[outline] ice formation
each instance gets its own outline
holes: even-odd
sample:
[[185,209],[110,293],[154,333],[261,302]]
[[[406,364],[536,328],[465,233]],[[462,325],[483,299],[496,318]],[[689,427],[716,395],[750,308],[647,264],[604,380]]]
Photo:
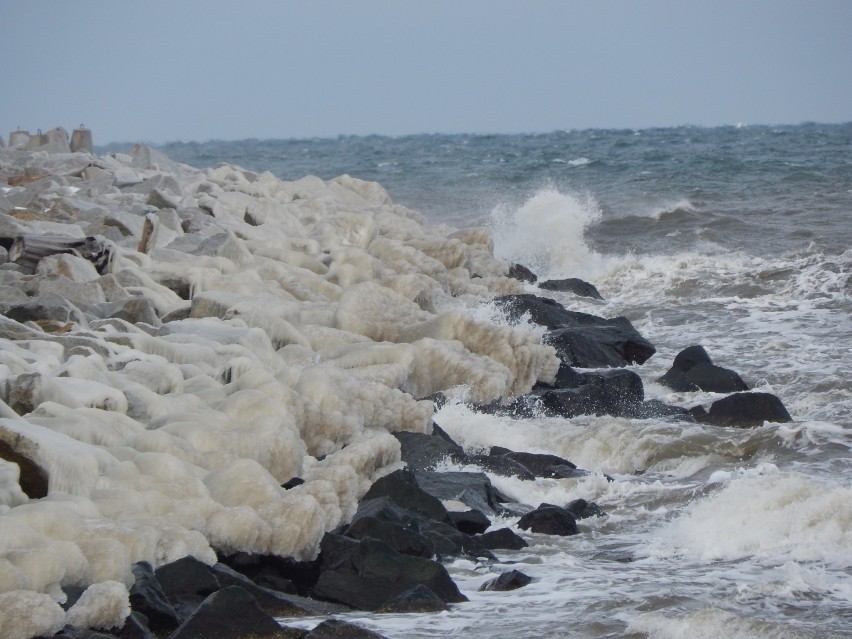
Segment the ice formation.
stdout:
[[[399,445],[389,432],[426,430],[433,410],[430,394],[460,385],[474,402],[505,401],[554,376],[559,365],[552,349],[528,333],[475,320],[467,309],[495,295],[522,291],[522,284],[505,276],[508,264],[494,258],[488,231],[429,227],[420,214],[394,204],[380,185],[345,176],[327,182],[311,177],[292,182],[226,165],[202,171],[179,165],[142,146],[129,155],[89,156],[83,172],[55,179],[79,186],[72,199],[49,194],[73,214],[58,220],[0,212],[3,226],[20,234],[104,237],[113,257],[103,273],[82,257],[70,253],[45,256],[32,274],[9,263],[0,272],[5,307],[36,303],[52,309],[51,319],[37,322],[0,317],[0,615],[0,636],[21,638],[49,633],[59,624],[108,627],[126,613],[126,587],[132,583],[131,563],[144,560],[155,566],[189,555],[212,564],[216,549],[280,554],[304,559],[313,557],[323,533],[349,519],[370,483],[399,464]],[[57,604],[67,586],[91,586],[64,619]],[[109,177],[107,188],[86,177],[89,167]],[[281,485],[296,475],[307,481],[287,491]]]

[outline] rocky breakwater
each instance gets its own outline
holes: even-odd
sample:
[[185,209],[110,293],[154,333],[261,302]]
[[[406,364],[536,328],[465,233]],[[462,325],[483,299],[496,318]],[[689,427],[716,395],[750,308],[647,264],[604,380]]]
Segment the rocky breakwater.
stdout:
[[[509,265],[493,258],[489,232],[481,228],[463,230],[429,227],[418,213],[392,203],[382,187],[345,176],[326,182],[312,176],[291,182],[225,165],[203,171],[177,164],[153,150],[139,145],[126,154],[109,155],[7,147],[0,149],[0,578],[0,635],[22,639],[85,628],[115,629],[130,623],[132,594],[144,575],[187,557],[214,568],[231,557],[278,557],[295,563],[321,560],[328,570],[354,573],[384,547],[351,531],[360,501],[377,479],[400,467],[400,443],[392,434],[429,432],[435,393],[465,384],[474,403],[502,402],[527,393],[538,381],[553,382],[559,365],[555,351],[527,333],[474,320],[464,311],[472,301],[524,292],[520,281],[506,277]],[[436,567],[422,566],[439,576],[423,582],[445,604],[460,599]],[[193,611],[186,605],[156,633],[175,633]],[[448,533],[453,520],[440,516],[440,534],[469,553],[467,542]],[[242,594],[229,591],[206,605],[247,603]],[[341,599],[324,580],[315,585],[327,599]],[[342,525],[350,525],[349,536],[326,537]],[[451,549],[433,535],[430,548]],[[239,587],[216,574],[220,588]],[[351,602],[371,609],[388,602]],[[148,622],[163,622],[148,606]]]

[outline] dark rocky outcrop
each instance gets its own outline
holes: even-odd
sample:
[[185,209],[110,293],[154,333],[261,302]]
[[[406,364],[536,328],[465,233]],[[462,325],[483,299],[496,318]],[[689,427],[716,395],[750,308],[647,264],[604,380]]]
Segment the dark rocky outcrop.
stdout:
[[551,291],[570,292],[582,297],[586,297],[600,300],[604,300],[594,285],[578,278],[567,278],[558,280],[549,280],[539,283],[539,288]]
[[454,500],[459,501],[474,509],[478,510],[487,516],[491,516],[501,510],[501,504],[511,501],[499,492],[491,483],[490,479],[483,473],[455,471],[442,473],[431,471],[422,471],[417,473],[417,481],[422,490],[441,500]]
[[487,532],[477,536],[477,540],[486,548],[493,550],[519,550],[528,546],[528,543],[509,528],[503,528],[496,530]]
[[441,564],[426,558],[400,554],[385,543],[376,539],[366,538],[358,541],[329,532],[321,543],[321,574],[313,592],[316,597],[364,610],[377,610],[386,603],[421,584],[430,589],[446,603],[454,603],[466,600]]
[[574,535],[579,533],[574,516],[564,508],[550,504],[541,504],[539,507],[521,517],[518,523],[518,527],[524,530],[529,530],[534,533],[539,533],[564,536]]
[[772,422],[783,423],[792,421],[792,417],[778,397],[770,393],[754,392],[744,392],[733,394],[714,402],[706,412],[699,406],[691,412],[697,421],[719,426],[748,427],[762,426],[766,422]]
[[491,524],[490,520],[481,512],[474,509],[461,512],[450,512],[450,516],[456,528],[463,533],[470,535],[474,535],[485,532]]
[[437,464],[448,458],[455,461],[463,459],[465,454],[462,447],[436,434],[428,434],[409,432],[397,432],[393,435],[399,440],[401,448],[401,458],[412,470],[430,470],[435,468]]
[[402,469],[391,473],[375,481],[362,499],[363,502],[382,497],[388,497],[394,502],[407,510],[432,520],[446,524],[453,525],[446,509],[438,498],[420,486],[418,478],[410,470]]
[[155,570],[154,574],[165,595],[180,617],[184,619],[191,615],[207,597],[220,589],[221,585],[208,566],[191,556],[187,556],[176,561],[159,567]]
[[695,345],[681,351],[675,358],[669,371],[657,380],[662,384],[678,392],[687,392],[700,390],[708,392],[729,393],[749,390],[748,386],[735,371],[717,366],[712,361],[704,348],[699,345]]
[[646,339],[639,334],[628,319],[623,317],[608,319],[584,313],[569,311],[552,299],[528,294],[495,297],[495,303],[507,313],[510,318],[518,319],[528,311],[533,322],[550,329],[543,340],[556,348],[559,358],[569,365],[585,368],[621,367],[633,363],[642,364],[657,351]]
[[273,617],[261,609],[250,593],[238,586],[230,586],[221,589],[207,597],[193,614],[171,635],[170,639],[244,639],[266,638],[273,639],[288,639],[293,636],[280,626]]
[[521,572],[516,570],[512,570],[502,573],[497,577],[487,581],[478,589],[481,591],[511,591],[525,586],[532,582],[532,578]]

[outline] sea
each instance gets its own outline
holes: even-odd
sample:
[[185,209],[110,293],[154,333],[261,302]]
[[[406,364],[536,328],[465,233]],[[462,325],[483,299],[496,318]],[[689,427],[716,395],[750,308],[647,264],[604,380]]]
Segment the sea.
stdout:
[[[469,451],[493,446],[559,455],[592,472],[584,478],[524,481],[491,475],[493,483],[507,495],[532,506],[581,498],[596,502],[607,515],[580,521],[581,535],[561,537],[523,533],[531,545],[520,551],[499,551],[500,566],[457,560],[447,567],[470,601],[443,613],[408,615],[351,614],[346,618],[393,638],[682,638],[836,638],[852,636],[852,202],[852,124],[805,124],[786,126],[739,126],[603,130],[563,130],[540,134],[478,135],[345,136],[323,139],[176,142],[158,147],[174,160],[201,168],[225,162],[290,180],[313,174],[328,180],[343,173],[382,184],[395,203],[420,211],[434,225],[490,227],[496,256],[528,266],[542,279],[578,277],[595,284],[605,301],[541,290],[568,308],[607,317],[626,316],[658,350],[646,364],[631,368],[644,379],[646,398],[683,406],[710,405],[720,394],[670,391],[657,382],[680,350],[700,343],[717,365],[736,370],[752,388],[779,396],[794,422],[741,429],[664,420],[597,417],[520,419],[483,414],[461,402],[450,402],[436,413],[434,420]],[[482,582],[509,568],[531,575],[532,584],[512,592],[478,592]],[[516,519],[495,520],[495,527],[516,526]]]

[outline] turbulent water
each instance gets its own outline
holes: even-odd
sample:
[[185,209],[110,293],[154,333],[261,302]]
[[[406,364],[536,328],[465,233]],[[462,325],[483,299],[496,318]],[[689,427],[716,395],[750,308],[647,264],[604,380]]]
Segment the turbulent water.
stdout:
[[462,404],[449,403],[435,420],[467,448],[503,447],[558,454],[595,473],[584,479],[521,481],[491,476],[501,490],[526,504],[563,503],[578,496],[598,502],[608,516],[580,521],[581,535],[566,538],[532,535],[529,549],[499,554],[536,580],[526,588],[508,593],[476,592],[494,569],[459,560],[449,568],[471,602],[434,615],[353,615],[354,619],[391,637],[804,637],[852,636],[852,229],[852,124],[795,126],[563,131],[540,135],[441,135],[169,144],[163,149],[172,159],[201,167],[224,161],[291,180],[310,173],[327,179],[343,173],[382,183],[396,202],[422,211],[434,224],[491,225],[497,256],[527,264],[542,277],[581,277],[595,284],[607,301],[584,300],[568,294],[548,293],[569,308],[606,316],[626,315],[659,350],[644,366],[633,367],[645,382],[646,396],[685,406],[708,405],[719,396],[709,393],[673,393],[655,382],[679,351],[692,344],[703,344],[716,364],[737,370],[752,387],[779,395],[795,422],[746,430],[660,421],[605,417],[513,419],[477,414]]

